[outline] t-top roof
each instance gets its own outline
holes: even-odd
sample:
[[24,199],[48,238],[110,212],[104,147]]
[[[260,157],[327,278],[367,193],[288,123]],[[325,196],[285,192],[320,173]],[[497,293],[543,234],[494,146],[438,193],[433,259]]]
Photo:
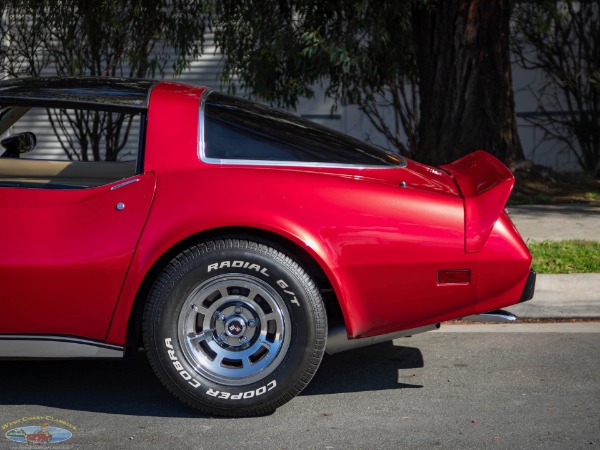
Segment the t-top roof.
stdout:
[[124,78],[68,77],[41,77],[31,78],[15,79],[0,81],[0,106],[16,105],[21,106],[69,107],[138,112],[147,110],[149,92],[158,81]]

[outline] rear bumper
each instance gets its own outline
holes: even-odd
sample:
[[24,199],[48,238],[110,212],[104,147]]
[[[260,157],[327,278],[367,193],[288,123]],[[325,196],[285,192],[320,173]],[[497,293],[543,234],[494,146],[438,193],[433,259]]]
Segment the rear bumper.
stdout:
[[[517,321],[517,317],[512,313],[499,309],[480,314],[463,317],[461,320],[476,322],[509,323],[513,323]],[[533,299],[534,294],[536,278],[537,273],[530,268],[530,272],[521,295],[519,302],[520,303]]]
[[534,270],[530,270],[530,274],[529,275],[521,296],[518,303],[521,303],[532,299],[534,295],[536,279],[536,273]]

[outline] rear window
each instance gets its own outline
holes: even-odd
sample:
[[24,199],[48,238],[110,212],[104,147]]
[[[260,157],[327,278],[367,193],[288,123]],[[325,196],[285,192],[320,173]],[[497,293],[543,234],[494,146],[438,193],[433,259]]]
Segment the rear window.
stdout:
[[201,158],[210,163],[236,162],[257,163],[345,165],[396,167],[406,164],[402,157],[341,133],[293,115],[252,102],[212,91],[207,97],[204,103],[204,119],[203,123],[204,143]]

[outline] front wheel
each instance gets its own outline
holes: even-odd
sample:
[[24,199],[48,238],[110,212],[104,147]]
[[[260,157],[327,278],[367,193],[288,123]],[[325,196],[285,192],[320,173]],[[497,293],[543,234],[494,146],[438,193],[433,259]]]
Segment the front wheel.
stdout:
[[160,274],[151,290],[144,314],[143,326],[144,342],[150,362],[156,374],[170,392],[189,405],[209,414],[231,416],[245,416],[269,413],[293,398],[306,386],[315,373],[324,352],[327,328],[324,307],[317,287],[306,271],[290,257],[267,244],[239,239],[225,239],[206,242],[189,248],[174,258]]

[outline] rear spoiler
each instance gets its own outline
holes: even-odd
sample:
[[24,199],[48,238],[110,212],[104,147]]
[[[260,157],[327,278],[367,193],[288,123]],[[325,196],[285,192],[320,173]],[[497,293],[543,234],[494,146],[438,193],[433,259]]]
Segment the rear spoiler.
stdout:
[[503,211],[514,185],[514,177],[509,169],[498,159],[486,152],[479,150],[457,160],[451,164],[439,166],[453,178],[464,200],[465,210],[465,251],[469,253],[476,253],[480,251],[487,240],[496,222]]

